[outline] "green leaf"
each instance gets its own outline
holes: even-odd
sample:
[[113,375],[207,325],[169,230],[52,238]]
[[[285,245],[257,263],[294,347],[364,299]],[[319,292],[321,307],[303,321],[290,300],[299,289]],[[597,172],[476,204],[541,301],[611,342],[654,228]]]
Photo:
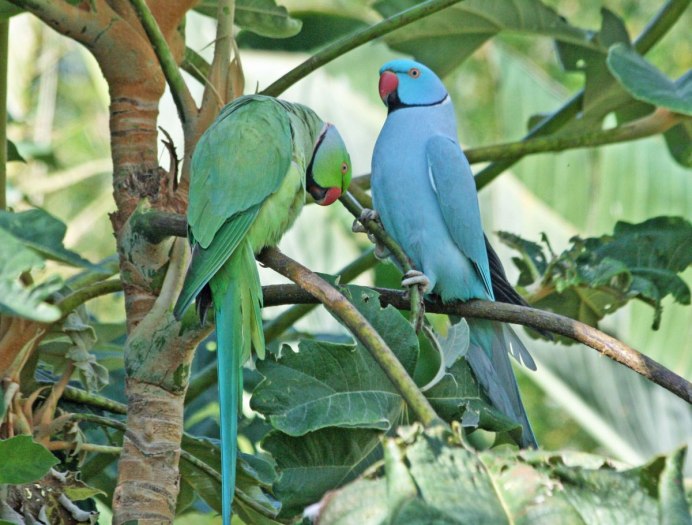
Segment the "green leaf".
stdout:
[[[15,144],[11,141],[7,139],[7,153],[8,157],[7,158],[8,162],[11,161],[15,161],[26,162],[26,161],[19,152]],[[0,19],[2,16],[0,13]],[[1,10],[1,3],[0,8]]]
[[669,129],[664,134],[665,140],[672,157],[681,165],[688,168],[692,167],[692,121],[687,120]]
[[274,487],[275,494],[283,504],[280,516],[293,516],[302,512],[304,507],[319,500],[326,491],[336,488],[353,479],[376,459],[376,451],[379,447],[381,434],[375,430],[326,428],[300,437],[293,437],[277,432],[270,433],[262,442],[262,447],[273,455],[281,476]]
[[[533,302],[534,306],[557,312],[594,326],[607,314],[616,310],[633,298],[637,298],[655,307],[654,329],[660,325],[661,301],[669,294],[680,304],[690,304],[690,290],[678,274],[685,270],[692,262],[692,224],[681,217],[657,217],[638,224],[618,222],[612,235],[585,239],[575,237],[571,239],[572,247],[550,261],[541,277],[541,289],[535,292],[537,299]],[[520,270],[525,268],[524,261],[541,256],[540,246],[511,236],[502,235],[501,239],[523,254],[518,265]]]
[[[480,453],[469,450],[445,435],[417,430],[413,432],[400,431],[401,438],[388,438],[384,447],[385,460],[384,476],[361,479],[333,493],[323,503],[319,517],[320,524],[361,525],[388,523],[426,524],[505,523],[544,525],[556,523],[556,518],[561,525],[585,525],[607,523],[612,525],[659,523],[659,517],[673,513],[682,517],[680,523],[688,523],[689,511],[680,504],[685,501],[681,484],[669,483],[659,460],[635,469],[617,470],[606,459],[586,454],[570,452],[516,451],[505,449],[495,449]],[[681,465],[677,452],[670,463],[672,477],[681,476]],[[662,487],[670,487],[675,497],[673,504],[658,495]],[[352,508],[355,494],[362,498],[357,507],[370,509],[368,515]]]
[[[273,0],[237,0],[235,6],[234,23],[244,29],[265,37],[276,38],[285,38],[293,36],[301,31],[301,22],[291,17],[285,7],[277,5]],[[217,0],[202,0],[193,8],[199,12],[214,19],[217,15]]]
[[13,16],[23,12],[23,10],[7,0],[0,0],[0,18],[9,18]]
[[[568,42],[576,46],[594,49],[598,47],[588,39],[588,33],[570,25],[555,11],[538,0],[467,0],[396,31],[385,37],[387,44],[395,50],[411,55],[443,76],[454,69],[486,41],[502,31],[517,32],[545,36]],[[415,0],[379,0],[372,6],[386,18],[418,4]]]
[[541,246],[537,243],[529,241],[508,232],[497,232],[497,235],[504,244],[520,252],[522,257],[512,259],[520,272],[518,283],[519,286],[527,286],[535,282],[545,271],[547,267],[547,262]]
[[660,515],[662,525],[692,525],[692,517],[690,514],[690,506],[687,500],[684,490],[683,470],[687,451],[686,447],[681,447],[670,456],[665,459],[665,466],[661,474],[658,490]]
[[636,99],[683,114],[692,115],[692,71],[689,71],[674,82],[668,78],[629,46],[619,43],[609,49],[607,63],[611,72],[622,86]]
[[622,19],[606,8],[601,9],[602,21],[600,31],[596,33],[591,33],[588,38],[594,47],[576,45],[571,42],[561,41],[557,42],[558,55],[564,68],[569,71],[581,71],[585,72],[584,98],[582,109],[584,115],[570,126],[563,128],[564,132],[573,132],[577,129],[600,127],[602,120],[607,114],[616,109],[620,110],[627,104],[632,102],[632,98],[619,84],[611,74],[606,64],[606,60],[609,47],[616,44],[630,46],[630,39]]
[[[314,341],[302,341],[296,354],[285,346],[279,357],[269,358],[257,364],[258,371],[266,378],[253,393],[251,408],[264,414],[275,428],[290,435],[295,436],[330,426],[387,430],[401,418],[405,405],[399,393],[369,352],[361,345],[348,345]],[[409,373],[413,373],[418,353],[418,340],[410,325],[392,306],[382,309],[376,292],[362,287],[349,287],[346,291],[355,305],[388,343]]]
[[36,481],[48,473],[49,469],[59,463],[58,459],[43,446],[33,441],[32,436],[21,435],[4,440],[0,440],[0,478],[0,484],[6,483],[11,484],[22,484]]
[[25,286],[18,277],[23,273],[43,266],[44,260],[32,250],[26,247],[12,235],[0,227],[0,244],[3,248],[0,252],[0,312],[12,316],[22,317],[41,322],[52,322],[58,319],[61,314],[58,308],[43,301],[62,288],[62,280],[56,275],[39,284]]
[[[182,449],[188,454],[181,456],[180,466],[181,478],[186,483],[214,510],[221,513],[221,454],[218,441],[205,438],[200,438],[184,434],[182,441]],[[252,500],[255,507],[261,508],[269,515],[278,515],[280,504],[268,492],[276,478],[276,473],[272,464],[260,457],[240,453],[238,459],[236,470],[236,487]],[[237,497],[233,505],[242,505]]]
[[286,38],[278,39],[262,36],[249,31],[241,31],[237,38],[238,46],[244,48],[298,52],[312,51],[338,39],[346,36],[367,27],[367,23],[361,19],[341,13],[325,13],[313,11],[293,12],[292,16],[302,23],[302,29],[296,35]]
[[62,485],[65,494],[71,501],[80,501],[88,499],[98,495],[106,496],[105,492],[97,488],[88,485],[82,481],[71,476],[66,483]]
[[103,271],[98,266],[91,263],[76,253],[65,248],[62,242],[66,232],[66,227],[63,222],[41,209],[33,209],[27,211],[16,213],[4,211],[0,211],[0,228],[11,234],[44,258],[61,262],[69,265],[83,267],[98,271]]
[[296,354],[285,346],[280,359],[269,358],[257,364],[258,371],[268,379],[262,382],[254,392],[251,403],[252,408],[266,415],[273,427],[292,436],[297,436],[329,426],[388,430],[392,424],[400,419],[404,409],[403,400],[377,363],[367,351],[357,349],[350,345],[336,344],[317,341],[302,341]]

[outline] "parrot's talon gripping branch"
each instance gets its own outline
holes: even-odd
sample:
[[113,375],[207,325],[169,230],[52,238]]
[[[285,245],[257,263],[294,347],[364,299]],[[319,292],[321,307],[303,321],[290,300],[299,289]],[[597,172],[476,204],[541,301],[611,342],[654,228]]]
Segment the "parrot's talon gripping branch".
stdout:
[[363,223],[369,221],[379,221],[379,215],[377,211],[369,208],[363,208],[359,217],[358,220]]
[[402,287],[409,287],[418,286],[423,294],[427,291],[430,284],[430,281],[427,276],[421,272],[417,270],[412,269],[405,273],[401,283]]
[[[404,273],[414,270],[410,260],[404,251],[386,231],[380,221],[379,216],[375,210],[364,208],[351,192],[347,192],[339,199],[342,203],[367,232],[368,236],[375,244],[375,255],[378,259],[393,258]],[[410,288],[411,311],[411,323],[418,333],[425,313],[423,297],[418,287]],[[356,227],[355,222],[352,231],[356,232],[361,227]]]

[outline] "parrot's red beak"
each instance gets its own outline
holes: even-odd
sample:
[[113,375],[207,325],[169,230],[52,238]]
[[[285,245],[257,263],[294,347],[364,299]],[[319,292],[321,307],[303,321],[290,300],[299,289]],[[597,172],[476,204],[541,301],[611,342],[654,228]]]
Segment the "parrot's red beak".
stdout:
[[342,192],[340,188],[336,187],[332,187],[327,189],[323,198],[315,202],[322,206],[327,206],[333,203],[340,197]]
[[396,74],[390,71],[385,71],[381,73],[379,81],[379,94],[381,98],[385,105],[389,105],[389,96],[397,90],[399,82]]
[[323,188],[316,184],[308,186],[307,190],[314,199],[315,203],[322,206],[327,206],[335,202],[342,194],[342,189],[338,187]]

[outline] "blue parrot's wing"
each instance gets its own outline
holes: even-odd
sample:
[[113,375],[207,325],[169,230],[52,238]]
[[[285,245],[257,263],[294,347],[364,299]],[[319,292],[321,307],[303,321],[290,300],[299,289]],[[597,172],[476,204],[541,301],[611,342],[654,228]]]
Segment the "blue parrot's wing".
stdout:
[[457,143],[445,136],[437,135],[428,140],[426,144],[426,153],[428,162],[430,181],[437,197],[437,201],[450,234],[459,250],[472,262],[490,297],[494,298],[486,246],[481,221],[474,179],[468,162]]

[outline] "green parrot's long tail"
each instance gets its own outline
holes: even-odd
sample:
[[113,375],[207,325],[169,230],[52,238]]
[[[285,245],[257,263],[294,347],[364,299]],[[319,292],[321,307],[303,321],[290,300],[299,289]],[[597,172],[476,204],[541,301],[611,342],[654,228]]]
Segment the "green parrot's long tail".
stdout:
[[466,357],[478,380],[495,407],[507,416],[522,424],[522,430],[519,442],[522,448],[530,447],[537,448],[538,446],[521,399],[516,379],[512,369],[509,354],[513,355],[516,359],[530,369],[535,370],[536,366],[528,351],[511,328],[503,323],[479,319],[467,319],[471,336],[471,343]]
[[224,525],[230,525],[236,477],[238,421],[239,408],[242,397],[242,365],[249,356],[252,342],[258,352],[263,352],[264,346],[260,309],[262,300],[261,287],[253,254],[249,242],[244,241],[218,272],[210,282],[215,309],[216,323],[218,380],[222,453],[222,513]]

